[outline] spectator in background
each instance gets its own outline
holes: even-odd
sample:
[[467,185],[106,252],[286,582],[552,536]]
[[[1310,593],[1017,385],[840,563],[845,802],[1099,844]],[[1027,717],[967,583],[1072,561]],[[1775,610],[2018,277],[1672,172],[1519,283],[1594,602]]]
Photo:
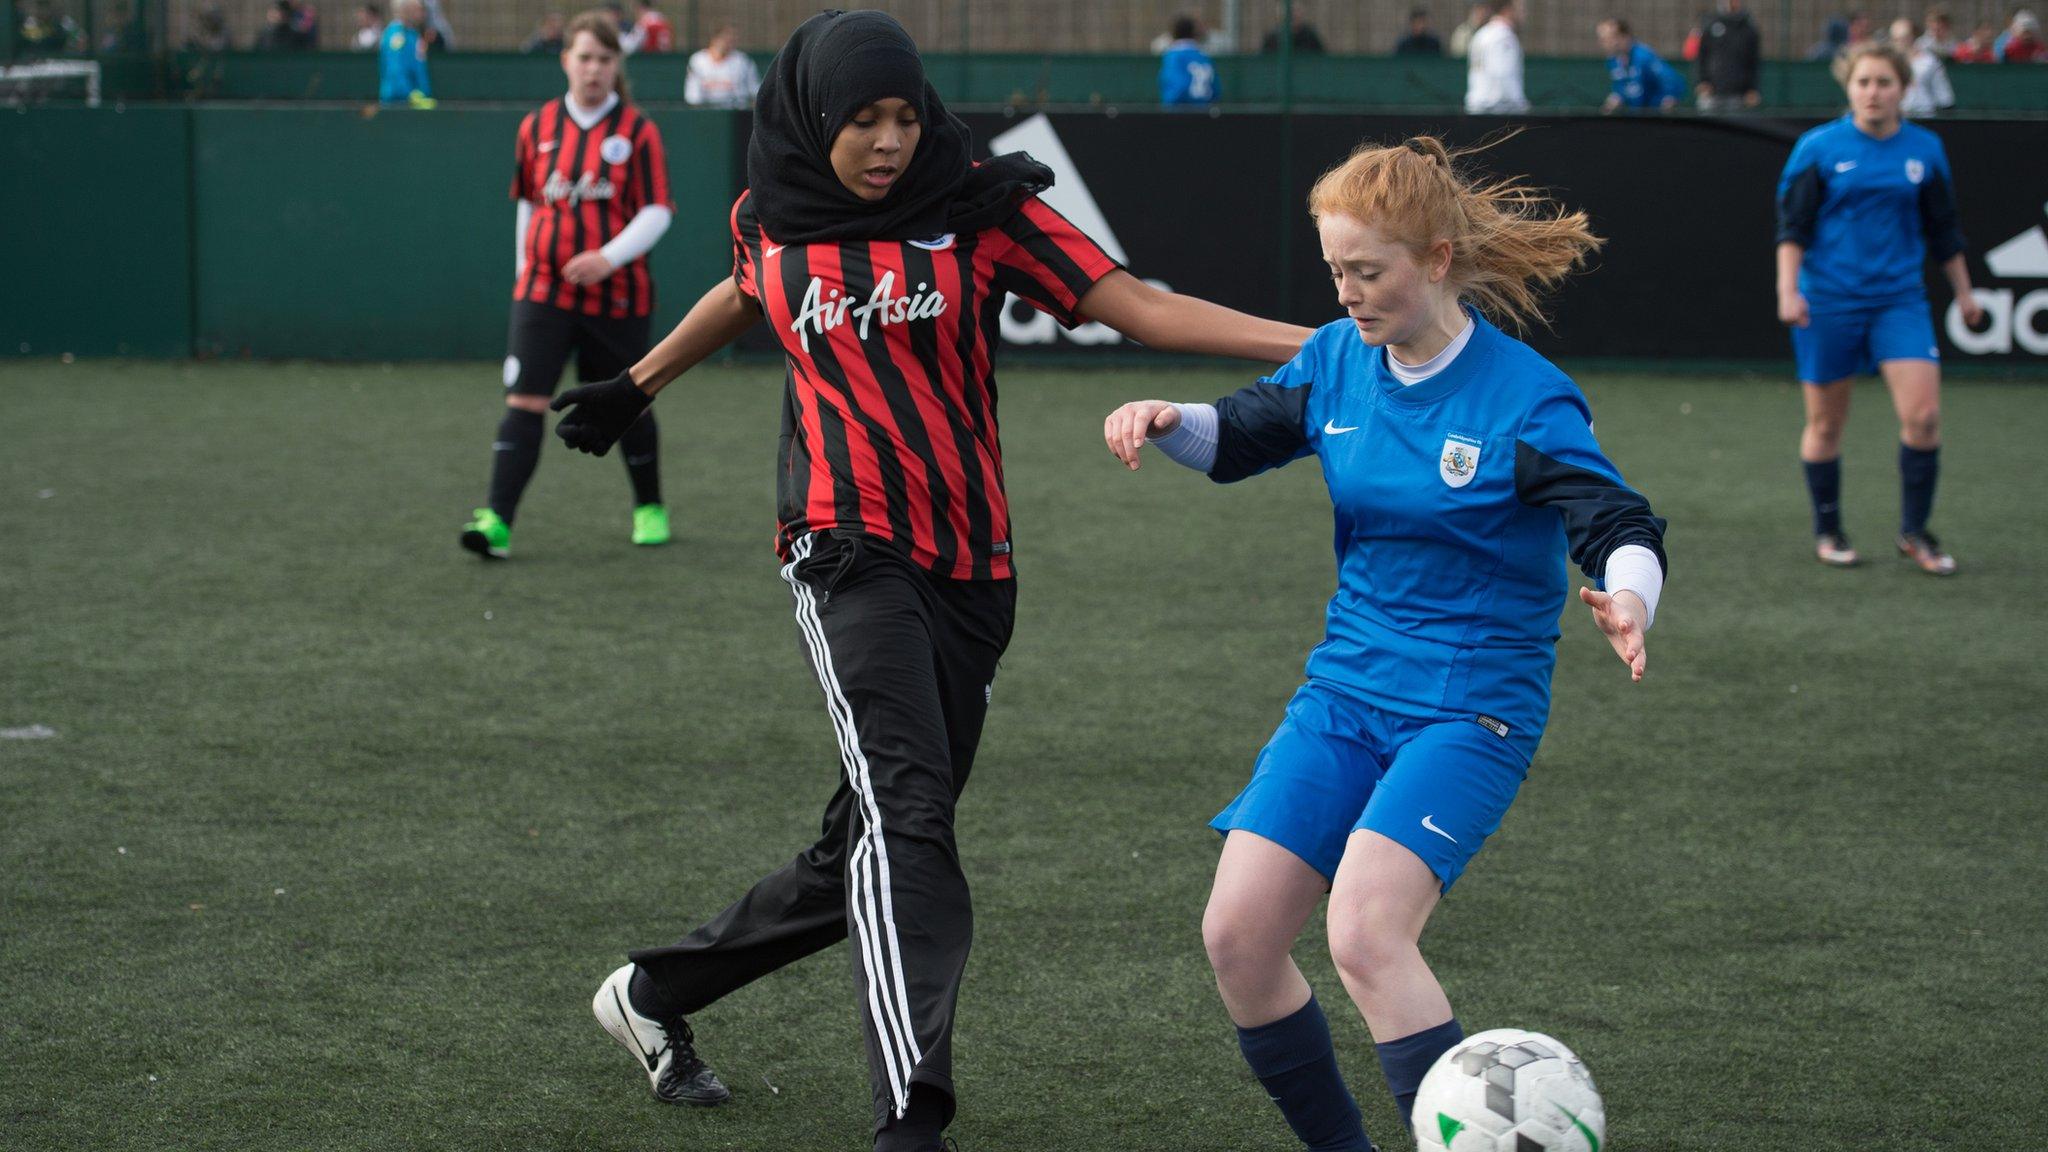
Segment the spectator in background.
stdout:
[[1420,56],[1441,57],[1444,53],[1443,44],[1431,29],[1428,10],[1420,7],[1411,10],[1408,21],[1408,29],[1395,46],[1393,54],[1397,56]]
[[1171,39],[1163,55],[1159,76],[1161,104],[1172,107],[1201,107],[1215,104],[1218,92],[1215,64],[1200,45],[1204,27],[1196,17],[1183,15],[1175,19],[1170,30]]
[[1955,62],[1961,64],[1988,64],[1997,62],[1995,47],[1997,29],[1987,21],[1976,26],[1971,37],[1957,44],[1951,58]]
[[1994,45],[1994,52],[2000,63],[2035,63],[2048,62],[2048,46],[2044,46],[2038,19],[2030,10],[2020,9],[2014,14],[2010,26]]
[[226,52],[232,47],[225,14],[217,4],[210,4],[195,13],[193,31],[187,38],[184,46],[186,51],[208,53]]
[[1468,87],[1464,108],[1470,114],[1507,114],[1527,111],[1530,106],[1524,92],[1524,58],[1517,31],[1521,15],[1519,0],[1492,0],[1486,6],[1492,14],[1487,23],[1473,34],[1468,44]]
[[1867,13],[1858,10],[1850,12],[1847,18],[1845,51],[1851,51],[1875,43],[1876,32],[1873,20]]
[[1610,18],[1596,25],[1596,34],[1607,61],[1612,86],[1601,110],[1608,114],[1622,108],[1663,110],[1675,107],[1685,89],[1685,82],[1661,57],[1635,37],[1626,19]]
[[625,53],[629,55],[641,53],[669,53],[675,51],[675,37],[672,24],[658,9],[653,0],[635,0],[636,15],[630,28],[622,32],[620,39]]
[[1830,61],[1845,51],[1848,42],[1849,24],[1847,19],[1840,17],[1829,18],[1823,28],[1822,38],[1811,47],[1806,55],[1806,60],[1810,62]]
[[426,33],[428,28],[426,10],[422,0],[395,0],[393,20],[384,32],[380,46],[380,103],[387,105],[407,103],[414,107],[425,109],[434,107],[427,65]]
[[690,105],[726,108],[745,108],[751,106],[762,81],[753,60],[738,48],[738,33],[735,27],[729,25],[716,28],[706,48],[692,54],[687,63],[684,97]]
[[547,12],[543,17],[535,32],[522,46],[522,53],[529,54],[559,56],[565,48],[564,32],[565,18],[560,12]]
[[317,46],[317,16],[311,8],[294,0],[276,0],[266,11],[266,26],[257,39],[255,48],[267,51],[311,51]]
[[1703,112],[1725,114],[1760,105],[1759,83],[1761,34],[1745,9],[1745,0],[1721,0],[1718,10],[1702,30],[1695,77],[1698,108]]
[[1448,47],[1448,54],[1454,58],[1464,58],[1468,56],[1470,39],[1492,18],[1492,5],[1483,1],[1472,6],[1467,21],[1452,31]]
[[1942,59],[1921,43],[1921,28],[1909,18],[1901,17],[1894,21],[1889,30],[1892,46],[1908,59],[1911,68],[1912,78],[1902,97],[1900,108],[1902,117],[1924,119],[1937,115],[1940,111],[1954,106],[1955,99]]
[[[1294,54],[1322,55],[1327,51],[1318,32],[1308,18],[1301,3],[1297,0],[1292,17],[1291,49]],[[1281,48],[1282,25],[1278,21],[1262,38],[1260,50],[1262,54],[1277,55]],[[1284,7],[1280,14],[1281,20],[1287,19]]]
[[106,29],[102,33],[97,47],[101,53],[130,53],[147,52],[149,48],[146,29],[135,19],[130,5],[124,3],[115,5],[108,16]]
[[452,26],[447,17],[441,0],[422,0],[425,16],[423,35],[427,50],[430,54],[444,53],[453,49],[454,41]]
[[372,2],[360,6],[358,13],[358,28],[352,39],[352,48],[361,51],[373,51],[378,47],[385,21],[380,7]]
[[1938,57],[1946,61],[1954,55],[1957,45],[1952,18],[1947,9],[1936,7],[1929,10],[1926,15],[1926,30],[1917,42]]

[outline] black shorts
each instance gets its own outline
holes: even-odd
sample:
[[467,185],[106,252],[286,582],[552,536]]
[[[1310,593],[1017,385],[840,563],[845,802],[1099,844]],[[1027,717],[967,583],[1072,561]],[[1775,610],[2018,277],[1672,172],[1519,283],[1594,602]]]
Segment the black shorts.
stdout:
[[619,318],[586,315],[531,301],[515,301],[512,305],[503,380],[508,393],[552,397],[572,351],[576,354],[579,382],[605,381],[619,375],[645,356],[650,346],[651,316]]

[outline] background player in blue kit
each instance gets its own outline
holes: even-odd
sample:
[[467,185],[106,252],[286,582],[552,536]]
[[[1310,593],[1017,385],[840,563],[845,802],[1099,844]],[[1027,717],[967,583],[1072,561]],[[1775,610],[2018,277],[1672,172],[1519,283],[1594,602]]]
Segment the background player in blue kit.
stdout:
[[1902,120],[1899,107],[1912,75],[1909,62],[1890,46],[1868,45],[1848,53],[1839,69],[1852,106],[1850,114],[1804,133],[1785,168],[1778,187],[1777,284],[1779,319],[1790,327],[1807,412],[1800,453],[1813,506],[1817,557],[1826,564],[1851,567],[1860,559],[1843,532],[1840,510],[1840,436],[1849,408],[1851,376],[1881,372],[1900,420],[1901,519],[1896,547],[1923,570],[1940,576],[1954,573],[1956,564],[1927,530],[1940,463],[1939,354],[1922,279],[1929,251],[1940,264],[1969,325],[1981,323],[1983,310],[1973,297],[1946,153],[1934,133]]
[[1434,907],[1503,818],[1545,728],[1567,556],[1606,588],[1580,595],[1637,680],[1663,578],[1662,523],[1624,482],[1596,444],[1585,398],[1566,376],[1481,313],[1518,321],[1537,313],[1537,288],[1553,286],[1599,244],[1584,218],[1515,183],[1480,183],[1458,173],[1441,143],[1424,137],[1397,147],[1365,147],[1316,183],[1309,204],[1346,318],[1321,328],[1280,372],[1211,405],[1144,401],[1121,406],[1104,423],[1109,448],[1134,469],[1147,437],[1167,456],[1227,483],[1315,454],[1334,502],[1339,585],[1327,611],[1327,633],[1245,789],[1211,824],[1226,835],[1204,923],[1204,941],[1245,1058],[1307,1148],[1359,1152],[1372,1147],[1338,1069],[1326,1021],[1289,950],[1327,890],[1330,949],[1346,988],[1368,1024],[1405,1125],[1424,1072],[1464,1035],[1416,943]]
[[430,108],[435,106],[426,61],[427,52],[423,34],[426,23],[426,12],[420,0],[398,0],[393,9],[393,20],[384,31],[379,53],[380,75],[380,102],[386,104],[410,103],[413,107]]
[[1603,105],[1602,111],[1611,112],[1620,108],[1658,110],[1672,108],[1687,91],[1687,84],[1660,56],[1635,37],[1627,20],[1611,17],[1596,25],[1596,35],[1606,56],[1612,88]]
[[1190,15],[1175,18],[1170,32],[1172,39],[1163,54],[1158,79],[1162,104],[1169,106],[1212,106],[1218,98],[1216,66],[1200,44],[1201,24]]

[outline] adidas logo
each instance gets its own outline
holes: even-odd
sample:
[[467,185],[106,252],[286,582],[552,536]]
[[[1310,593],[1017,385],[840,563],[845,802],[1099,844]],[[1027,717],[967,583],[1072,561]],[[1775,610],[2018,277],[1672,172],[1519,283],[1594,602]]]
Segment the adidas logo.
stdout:
[[[1976,287],[1974,295],[1987,314],[1988,326],[1983,332],[1973,332],[1963,323],[1960,305],[1952,302],[1944,318],[1947,335],[1958,349],[1970,355],[2003,355],[2019,350],[2038,356],[2048,356],[2048,288],[2038,288],[2020,295],[2014,289]],[[1993,276],[2001,280],[2048,280],[2048,230],[2039,223],[1989,250],[1984,258]]]
[[[1050,168],[1055,176],[1055,183],[1040,196],[1044,203],[1060,213],[1120,264],[1129,264],[1125,252],[1048,117],[1040,112],[990,139],[991,153],[998,155],[1022,150]],[[1087,346],[1121,343],[1123,335],[1095,321],[1083,324],[1071,330],[1062,329],[1052,316],[1020,303],[1014,295],[1006,300],[1000,314],[1000,334],[1007,344],[1050,345],[1062,337],[1075,344]],[[1166,283],[1146,277],[1145,282],[1163,291],[1172,291]]]

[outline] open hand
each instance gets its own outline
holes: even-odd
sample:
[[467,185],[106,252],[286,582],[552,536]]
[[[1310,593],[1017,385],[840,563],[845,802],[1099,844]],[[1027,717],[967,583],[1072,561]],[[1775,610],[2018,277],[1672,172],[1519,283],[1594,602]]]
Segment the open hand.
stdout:
[[562,267],[562,277],[570,283],[580,285],[599,282],[611,276],[616,271],[610,260],[599,250],[594,249],[577,254]]
[[1140,466],[1139,453],[1147,438],[1163,434],[1177,427],[1180,421],[1179,411],[1171,402],[1146,400],[1125,404],[1109,414],[1105,421],[1104,430],[1105,441],[1110,451],[1134,471]]
[[1648,613],[1645,605],[1637,594],[1626,590],[1613,594],[1582,587],[1579,591],[1580,598],[1591,610],[1595,623],[1607,637],[1616,654],[1630,667],[1632,682],[1640,682],[1646,669],[1644,630]]

